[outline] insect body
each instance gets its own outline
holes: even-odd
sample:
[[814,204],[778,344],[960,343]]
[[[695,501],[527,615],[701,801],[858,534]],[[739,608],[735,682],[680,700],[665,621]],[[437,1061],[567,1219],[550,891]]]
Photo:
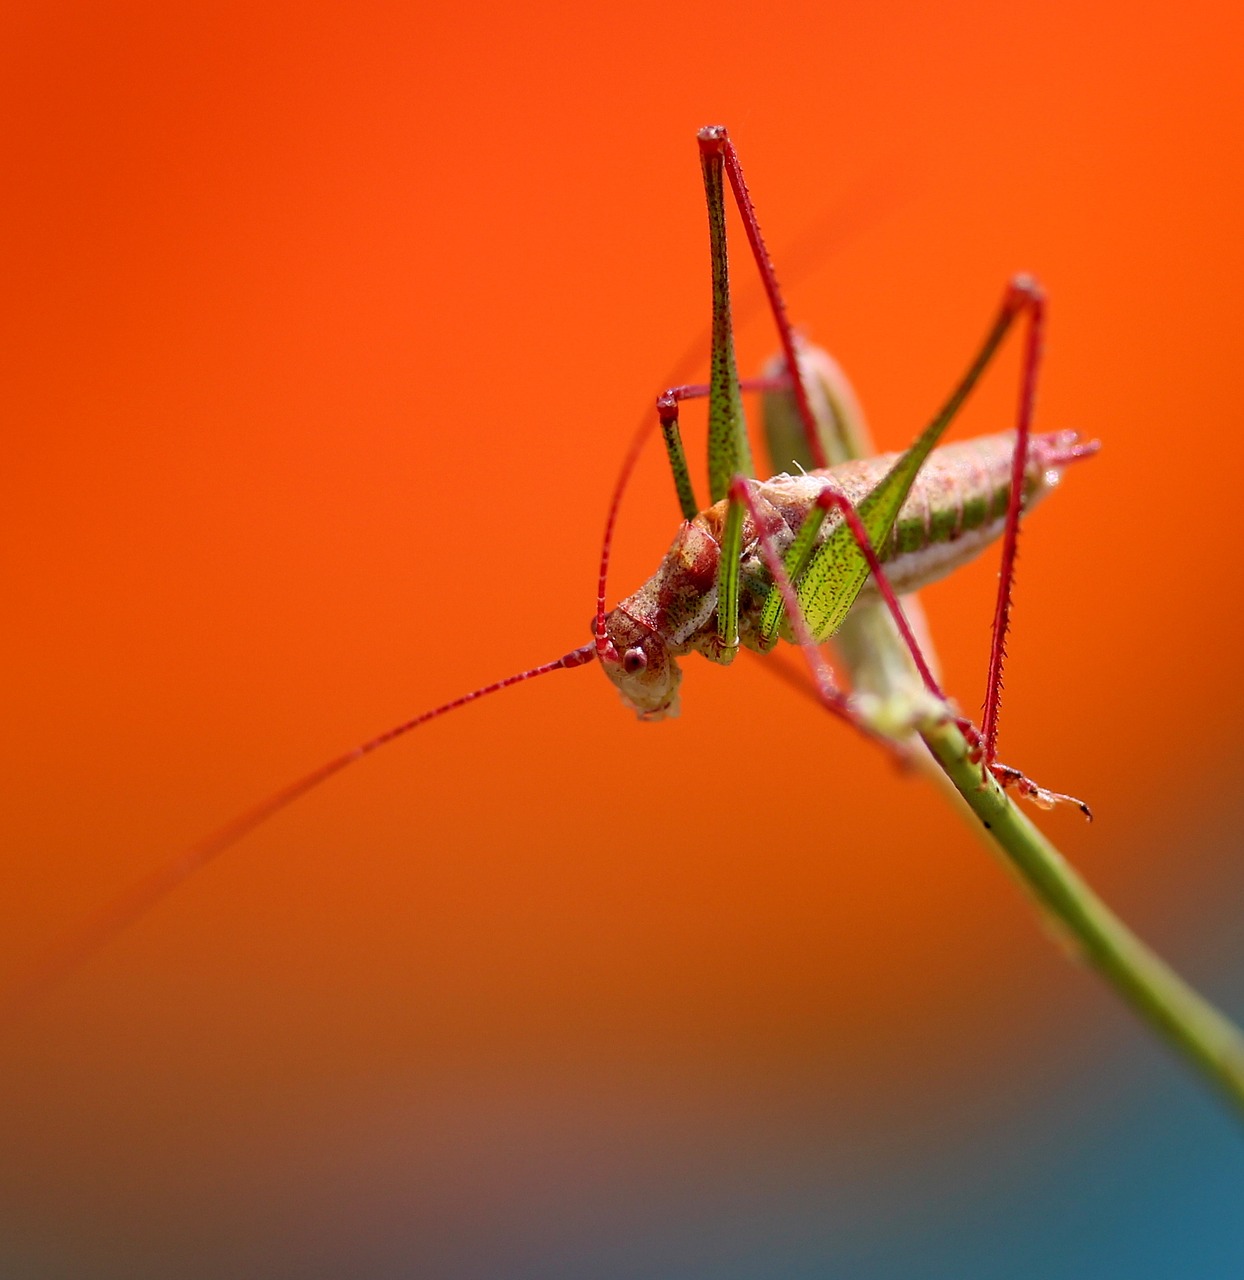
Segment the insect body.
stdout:
[[[658,399],[658,409],[684,524],[661,570],[646,586],[606,617],[605,582],[614,512],[634,458],[629,456],[607,521],[595,631],[596,657],[639,716],[655,720],[676,710],[679,675],[675,657],[692,649],[727,664],[743,643],[764,652],[783,634],[801,644],[816,678],[818,695],[827,709],[875,736],[876,730],[833,682],[815,646],[842,627],[870,577],[938,714],[955,719],[896,597],[898,592],[935,579],[1001,533],[1004,551],[993,630],[987,700],[981,729],[960,720],[972,750],[998,781],[1042,801],[1058,798],[995,759],[1002,668],[1021,510],[1044,493],[1059,467],[1097,450],[1069,433],[1032,440],[1031,426],[1044,317],[1044,294],[1030,277],[1015,277],[976,356],[944,404],[906,452],[827,473],[833,440],[860,439],[859,424],[852,421],[852,396],[823,382],[821,415],[812,406],[814,383],[795,340],[734,148],[723,127],[708,127],[698,134],[709,215],[713,312],[711,376],[706,386],[673,388]],[[811,476],[755,482],[734,356],[725,227],[726,183],[735,196],[777,325]],[[946,452],[940,462],[930,462],[943,436],[1015,321],[1028,320],[1019,409],[1014,436]],[[697,394],[709,397],[709,480],[712,509],[699,513],[678,427],[678,401]]]
[[[628,704],[645,720],[677,714],[681,674],[675,659],[692,652],[718,658],[717,597],[721,543],[730,501],[724,500],[683,524],[656,574],[636,592],[617,605],[606,619],[608,638],[624,660],[602,664]],[[941,447],[932,453],[913,483],[878,556],[896,593],[905,594],[929,585],[976,556],[1003,532],[1010,498],[1015,436],[1010,433]],[[842,463],[829,469],[753,483],[751,492],[765,529],[779,553],[789,550],[823,492],[831,489],[857,508],[900,459],[897,453]],[[773,640],[764,633],[763,609],[773,583],[761,553],[757,527],[749,514],[744,520],[740,566],[739,641],[759,653],[771,649]],[[1024,471],[1023,500],[1027,511],[1055,487],[1079,443],[1074,431],[1032,438]],[[823,522],[813,547],[820,549],[841,524],[841,517]],[[876,579],[869,578],[861,589],[860,602],[878,598]],[[795,639],[788,624],[782,638]]]

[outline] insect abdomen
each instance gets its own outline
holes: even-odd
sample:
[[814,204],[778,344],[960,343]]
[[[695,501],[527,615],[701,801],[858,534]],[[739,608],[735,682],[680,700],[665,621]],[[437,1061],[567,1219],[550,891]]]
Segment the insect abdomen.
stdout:
[[[885,546],[879,550],[897,592],[917,590],[970,560],[1002,532],[1010,494],[1014,436],[1010,433],[943,446],[932,454],[915,481]],[[1057,472],[1047,473],[1040,460],[1040,449],[1032,450],[1025,475],[1025,509],[1030,509],[1057,482]],[[895,456],[869,460],[870,467],[879,464],[879,479]]]
[[[915,591],[972,559],[1001,533],[1007,508],[1014,444],[1013,432],[944,446],[934,451],[918,474],[886,543],[878,550],[897,592]],[[811,507],[817,492],[827,481],[858,507],[901,455],[894,453],[851,462],[803,476],[784,476],[758,485],[758,492],[781,511],[793,535]],[[1025,506],[1029,510],[1057,480],[1057,471],[1043,464],[1042,437],[1035,437],[1026,473]],[[820,540],[827,538],[838,520],[827,521]],[[867,594],[875,589],[870,577],[863,590]]]

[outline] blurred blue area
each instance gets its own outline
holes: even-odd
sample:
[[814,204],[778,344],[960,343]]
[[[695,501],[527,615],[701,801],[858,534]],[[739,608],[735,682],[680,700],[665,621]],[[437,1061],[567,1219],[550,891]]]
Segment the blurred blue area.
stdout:
[[[1131,1063],[1114,1062],[1071,1112],[1052,1096],[1020,1125],[1014,1116],[997,1116],[997,1128],[921,1151],[916,1160],[861,1158],[862,1176],[855,1184],[843,1181],[847,1153],[826,1133],[826,1157],[815,1165],[776,1167],[762,1150],[738,1148],[733,1165],[723,1150],[717,1171],[665,1186],[657,1196],[650,1185],[608,1205],[579,1198],[583,1188],[563,1187],[559,1219],[545,1223],[546,1245],[560,1239],[560,1247],[525,1255],[514,1236],[491,1257],[445,1259],[441,1275],[622,1278],[671,1276],[720,1280],[847,1278],[854,1280],[973,1280],[978,1277],[1161,1280],[1244,1275],[1244,1133],[1176,1066],[1143,1049]],[[376,1275],[406,1274],[379,1263]]]
[[[338,1162],[315,1217],[302,1199],[304,1234],[294,1248],[250,1258],[243,1272],[263,1275],[634,1280],[644,1277],[893,1280],[1050,1280],[1177,1280],[1244,1275],[1244,1131],[1203,1087],[1119,1015],[1123,1054],[1103,1055],[1093,1039],[1075,1046],[1076,1067],[1036,1073],[981,1099],[952,1098],[938,1124],[914,1133],[878,1114],[876,1131],[831,1110],[800,1116],[797,1098],[757,1100],[752,1108],[712,1104],[681,1116],[663,1099],[642,1116],[596,1095],[546,1094],[544,1107],[525,1089],[504,1100],[481,1098],[481,1141],[447,1148],[440,1186],[412,1185],[410,1152],[426,1132],[426,1116],[376,1135],[352,1170]],[[221,1270],[202,1274],[239,1274],[237,1259]]]
[[[853,1277],[871,1280],[965,1280],[969,1277],[1167,1279],[1244,1275],[1244,1140],[1211,1101],[1161,1067],[1143,1072],[1116,1066],[1088,1109],[1059,1114],[1052,1107],[1027,1134],[1005,1126],[993,1139],[954,1146],[902,1174],[891,1168],[889,1185],[872,1180],[868,1203],[851,1203],[831,1181],[788,1188],[784,1205],[736,1205],[714,1224],[702,1264],[690,1257],[686,1241],[668,1240],[664,1261],[659,1251],[615,1271],[592,1264],[592,1274],[739,1277]],[[563,1274],[582,1274],[583,1258],[566,1264]]]
[[[336,1202],[337,1222],[352,1220],[350,1243],[324,1253],[332,1262],[288,1272],[300,1275],[598,1278],[681,1277],[710,1280],[846,1278],[853,1280],[972,1280],[990,1278],[1177,1280],[1244,1275],[1244,1130],[1197,1080],[1116,1009],[1101,1033],[1062,1048],[1062,1058],[978,1098],[949,1095],[938,1122],[911,1133],[900,1117],[875,1116],[873,1129],[827,1103],[800,1116],[798,1096],[707,1107],[679,1116],[664,1099],[645,1116],[602,1122],[602,1098],[557,1096],[507,1127],[505,1103],[484,1122],[492,1136],[490,1176],[472,1172],[478,1212],[413,1222],[408,1188],[370,1189],[350,1210]],[[1240,1008],[1244,987],[1213,993],[1230,1008]],[[1111,1001],[1085,979],[1084,999]],[[530,1092],[510,1100],[530,1110]]]
[[[393,1080],[384,1100],[370,1087],[360,1108],[293,1156],[283,1151],[265,1170],[236,1172],[214,1201],[140,1221],[5,1223],[0,1249],[2,1280],[56,1277],[407,1277],[630,1280],[644,1277],[893,1280],[1106,1280],[1176,1280],[1244,1276],[1244,1127],[1090,979],[1069,970],[1067,1038],[1023,1062],[1012,1079],[973,1084],[961,1079],[923,1080],[920,1061],[911,1063],[910,1106],[889,1105],[890,1085],[870,1080],[850,1094],[832,1077],[812,1086],[791,1076],[742,1084],[713,1077],[639,1080],[625,1064],[610,1076],[542,1067],[522,1079],[507,1068],[464,1081],[455,1095],[410,1089],[408,1080]],[[1240,946],[1228,958],[1217,933],[1213,968],[1234,970],[1234,991],[1203,971],[1194,974],[1228,1010],[1244,1006]]]

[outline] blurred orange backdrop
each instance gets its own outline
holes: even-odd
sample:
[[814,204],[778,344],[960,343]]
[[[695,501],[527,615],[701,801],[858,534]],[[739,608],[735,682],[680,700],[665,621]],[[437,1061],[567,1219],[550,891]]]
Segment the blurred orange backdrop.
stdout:
[[[884,447],[906,444],[962,371],[1011,273],[1036,272],[1052,298],[1038,425],[1082,429],[1106,445],[1031,522],[1023,541],[1003,729],[1005,758],[1095,804],[1095,826],[1058,812],[1042,823],[1110,902],[1211,992],[1240,929],[1239,569],[1242,27],[1238,8],[1193,2],[1139,12],[1125,4],[878,6],[581,5],[11,6],[3,20],[3,288],[4,891],[0,954],[7,972],[107,895],[289,778],[403,717],[585,641],[606,500],[628,437],[708,312],[707,246],[693,131],[712,120],[730,125],[797,322],[849,371]],[[1072,1108],[1109,1064],[1163,1053],[1045,939],[1020,896],[927,783],[907,778],[749,660],[723,671],[689,659],[680,721],[640,726],[594,670],[554,675],[435,723],[335,780],[197,878],[46,1001],[3,1046],[6,1217],[27,1255],[93,1274],[239,1274],[299,1231],[352,1240],[350,1196],[306,1193],[392,1164],[423,1237],[407,1273],[466,1274],[448,1239],[522,1230],[506,1217],[550,1130],[602,1143],[603,1186],[629,1124],[655,1123],[670,1146],[808,1111],[842,1144],[934,1143],[1021,1105]],[[980,705],[994,559],[926,596],[951,691]],[[631,490],[612,579],[616,597],[652,571],[678,520],[671,484],[655,444]],[[1019,359],[1009,348],[959,434],[1009,425]],[[740,332],[743,365],[756,368],[775,342],[755,307]]]

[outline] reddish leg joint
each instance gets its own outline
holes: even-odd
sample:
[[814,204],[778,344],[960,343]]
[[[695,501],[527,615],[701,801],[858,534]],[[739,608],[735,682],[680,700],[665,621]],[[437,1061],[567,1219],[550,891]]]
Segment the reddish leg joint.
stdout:
[[[677,421],[679,416],[679,406],[682,401],[707,397],[712,389],[706,384],[686,384],[666,389],[656,398],[656,409],[662,425]],[[739,387],[742,392],[764,392],[788,390],[791,386],[792,380],[789,375],[784,374],[772,377],[761,377],[740,380]]]

